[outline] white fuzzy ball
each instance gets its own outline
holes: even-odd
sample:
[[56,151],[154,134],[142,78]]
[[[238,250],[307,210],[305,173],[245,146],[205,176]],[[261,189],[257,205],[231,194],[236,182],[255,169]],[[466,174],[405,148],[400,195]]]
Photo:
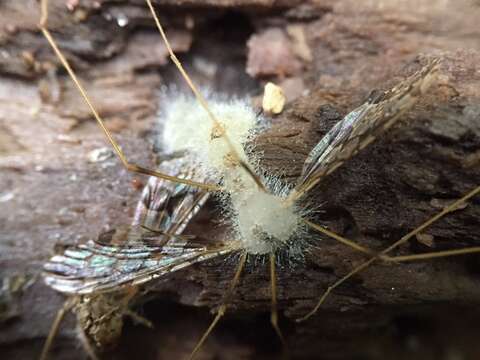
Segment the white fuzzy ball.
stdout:
[[[166,104],[164,120],[163,143],[167,151],[172,152],[186,150],[196,155],[202,166],[206,167],[208,171],[223,176],[230,164],[228,160],[232,149],[223,137],[215,137],[214,125],[207,112],[200,106],[195,98],[178,95]],[[210,109],[225,131],[237,154],[243,161],[247,161],[244,149],[244,145],[254,132],[258,124],[255,113],[246,101],[234,100],[226,102],[209,98],[208,101]]]
[[257,190],[249,192],[249,196],[240,202],[233,201],[233,205],[237,214],[235,218],[235,225],[237,232],[249,253],[261,254],[270,252],[276,248],[281,247],[294,235],[300,223],[299,218],[293,206],[285,206],[284,199],[276,195]]

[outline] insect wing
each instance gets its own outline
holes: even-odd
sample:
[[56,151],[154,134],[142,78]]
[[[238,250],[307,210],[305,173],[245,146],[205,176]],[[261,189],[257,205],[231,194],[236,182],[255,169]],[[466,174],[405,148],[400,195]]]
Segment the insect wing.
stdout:
[[[209,193],[204,190],[184,184],[176,183],[155,177],[150,177],[148,182],[143,191],[134,216],[133,225],[142,225],[148,228],[176,235],[181,234],[189,222],[198,212],[209,197]],[[195,162],[187,157],[183,157],[167,161],[162,164],[162,171],[183,178],[206,182],[211,180],[207,177],[195,173]]]
[[426,92],[435,79],[438,71],[438,60],[432,60],[423,68],[403,81],[393,88],[369,100],[348,114],[329,131],[312,150],[305,161],[301,176],[295,190],[299,193],[304,193],[313,187],[325,176],[329,175],[346,161],[371,143],[382,133],[393,125],[400,117],[404,113],[410,109],[421,95]]
[[[213,250],[180,236],[186,226],[208,198],[208,192],[182,184],[177,184],[151,177],[144,189],[136,210],[132,227],[120,227],[100,235],[98,239],[66,250],[63,255],[55,255],[44,266],[46,283],[57,291],[74,294],[86,294],[114,290],[127,285],[138,285],[188,266],[192,264],[234,251],[236,246],[229,244]],[[195,177],[194,168],[188,159],[179,158],[165,162],[164,166],[177,175],[190,178]]]
[[51,287],[61,292],[76,294],[86,294],[116,290],[123,286],[130,285],[138,285],[189,266],[195,263],[213,258],[234,251],[235,247],[231,245],[210,250],[203,246],[192,246],[176,236],[171,236],[172,243],[161,246],[142,245],[140,240],[132,244],[110,246],[92,241],[65,251],[63,255],[54,256],[43,268],[46,272],[45,281]]

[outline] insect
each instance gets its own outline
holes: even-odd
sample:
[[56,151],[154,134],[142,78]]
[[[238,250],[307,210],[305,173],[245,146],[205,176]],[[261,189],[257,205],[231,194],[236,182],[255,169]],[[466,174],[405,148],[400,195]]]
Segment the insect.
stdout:
[[[294,187],[284,184],[280,178],[261,170],[255,154],[246,146],[267,123],[244,101],[236,100],[226,103],[212,97],[204,98],[197,89],[173,52],[150,0],[147,4],[173,61],[194,93],[195,98],[179,97],[170,104],[165,116],[162,142],[168,153],[185,153],[186,169],[196,169],[194,173],[179,174],[174,172],[148,169],[129,162],[105,126],[47,28],[47,1],[43,0],[40,28],[81,93],[124,166],[130,171],[150,175],[162,180],[160,190],[173,188],[172,195],[181,190],[194,194],[180,199],[190,204],[181,213],[185,220],[177,228],[167,221],[172,228],[153,228],[163,240],[152,243],[145,242],[141,236],[133,236],[125,245],[109,246],[97,243],[89,243],[48,263],[46,280],[49,285],[62,292],[83,295],[97,294],[140,285],[198,262],[233,253],[239,253],[239,262],[234,276],[214,319],[192,352],[191,357],[195,355],[227,309],[227,302],[239,282],[248,255],[268,257],[271,283],[271,322],[280,339],[286,343],[278,323],[277,307],[276,258],[279,253],[291,258],[305,251],[310,245],[302,240],[308,229],[313,229],[369,256],[368,260],[337,281],[322,295],[314,309],[299,321],[304,320],[316,313],[331,291],[376,261],[406,261],[479,252],[479,247],[394,257],[387,254],[480,192],[480,186],[474,189],[379,253],[373,251],[315,223],[304,203],[304,198],[317,184],[385,132],[435,83],[439,69],[438,60],[431,60],[420,70],[389,90],[371,98],[348,114],[324,136],[307,157],[300,177]],[[215,192],[232,230],[232,239],[216,246],[199,245],[178,236],[206,199],[208,192]],[[99,262],[83,261],[83,255],[101,258]]]

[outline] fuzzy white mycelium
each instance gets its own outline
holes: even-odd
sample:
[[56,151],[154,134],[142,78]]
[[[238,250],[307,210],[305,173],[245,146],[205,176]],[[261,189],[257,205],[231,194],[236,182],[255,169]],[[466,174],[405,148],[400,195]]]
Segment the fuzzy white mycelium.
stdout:
[[[247,146],[253,142],[257,133],[265,127],[265,121],[258,117],[248,101],[236,99],[225,101],[211,95],[207,98],[209,107],[222,127],[215,126],[208,114],[195,98],[176,94],[163,103],[164,110],[162,115],[163,131],[162,142],[167,152],[185,151],[194,156],[201,170],[212,179],[222,184],[224,190],[220,198],[235,232],[235,238],[241,241],[244,249],[251,254],[264,254],[289,246],[302,228],[300,218],[302,210],[294,203],[287,205],[285,201],[290,189],[274,176],[264,174],[258,165],[258,161],[252,151],[246,151]],[[257,185],[251,175],[238,163],[238,157],[258,174],[267,189],[267,193]],[[230,144],[221,135],[222,131],[227,134]],[[232,146],[238,155],[232,155]]]

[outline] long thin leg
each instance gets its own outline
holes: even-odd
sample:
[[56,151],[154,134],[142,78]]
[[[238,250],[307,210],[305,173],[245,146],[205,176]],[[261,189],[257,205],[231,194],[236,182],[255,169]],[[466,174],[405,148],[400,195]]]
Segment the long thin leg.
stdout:
[[354,275],[358,273],[368,267],[372,263],[376,260],[376,258],[372,258],[359,266],[354,269],[346,275],[338,280],[327,288],[327,289],[322,295],[313,310],[304,316],[296,320],[297,322],[301,322],[306,320],[317,312],[320,307],[326,299],[331,292],[333,290]]
[[79,339],[82,344],[85,351],[88,355],[90,359],[95,360],[99,360],[99,359],[92,345],[84,331],[81,327],[82,326],[77,326],[77,330]]
[[[468,248],[451,250],[437,251],[413,255],[397,256],[379,255],[381,260],[389,262],[400,262],[413,261],[425,259],[444,257],[461,255],[480,252],[480,247],[472,247]],[[318,231],[354,249],[369,255],[375,255],[374,251],[356,243],[321,226],[304,219],[303,221],[309,226]]]
[[39,26],[40,29],[52,48],[79,91],[84,100],[90,109],[96,120],[125,168],[131,172],[149,175],[161,178],[166,180],[201,188],[211,191],[216,191],[221,189],[218,185],[201,183],[164,174],[155,170],[143,167],[129,162],[123,152],[106,127],[102,118],[96,110],[86,92],[69,63],[59,48],[47,27],[48,15],[48,0],[42,0],[41,5],[41,18]]
[[65,301],[63,305],[58,311],[50,329],[47,339],[43,347],[39,360],[46,360],[52,344],[55,337],[58,332],[61,323],[67,312],[71,309],[75,302],[75,298],[70,298]]
[[[385,257],[381,256],[381,260],[395,262],[410,261],[421,260],[425,259],[443,257],[461,255],[480,252],[480,247],[474,247],[465,249],[451,250],[412,255],[392,257],[386,256]],[[297,320],[297,322],[303,321],[315,314],[326,299],[333,290],[354,275],[362,271],[379,258],[372,258],[359,266],[327,288],[327,289],[322,295],[314,309],[303,317]]]
[[124,310],[124,314],[128,316],[136,323],[138,323],[148,328],[153,329],[154,327],[153,323],[149,320],[143,316],[129,309],[125,309],[127,310]]
[[358,244],[353,241],[348,239],[333,232],[319,225],[309,221],[310,220],[302,219],[304,220],[302,221],[315,230],[324,234],[331,238],[335,239],[335,240],[356,250],[364,253],[370,255],[375,255],[375,252],[363,246]]
[[222,301],[222,303],[218,310],[216,315],[212,322],[203,335],[197,344],[192,352],[189,357],[190,360],[193,359],[205,341],[208,337],[219,321],[224,315],[227,309],[227,303],[232,294],[234,289],[238,283],[246,261],[247,254],[245,251],[241,256],[237,268],[236,272],[229,287],[226,292]]
[[229,147],[231,153],[240,166],[242,166],[255,182],[259,188],[266,192],[267,191],[261,180],[250,167],[249,165],[242,160],[222,126],[209,107],[206,100],[198,90],[178,59],[173,51],[163,28],[152,4],[151,0],[145,0],[153,17],[156,25],[165,44],[169,53],[171,59],[179,71],[194,94],[197,100],[207,113],[212,122],[217,133],[222,137]]
[[286,348],[286,342],[284,337],[278,324],[277,298],[277,281],[275,267],[275,254],[271,252],[270,257],[270,267],[271,289],[271,295],[272,293],[271,302],[271,323],[274,329],[282,343],[285,350]]
[[135,322],[141,324],[146,327],[153,329],[154,327],[152,322],[129,308],[129,303],[135,295],[139,293],[138,287],[133,287],[133,286],[126,289],[126,293],[125,298],[123,298],[121,302],[122,312],[126,315],[130,317]]
[[[312,311],[311,311],[303,317],[296,320],[299,322],[303,321],[315,314],[333,289],[337,287],[354,275],[362,271],[378,259],[391,259],[394,261],[400,261],[401,257],[397,257],[397,260],[393,257],[385,257],[386,254],[407,241],[414,236],[421,232],[447,214],[457,209],[461,205],[471,198],[480,193],[480,185],[456,201],[451,204],[416,228],[388,247],[378,254],[378,256],[372,258],[355,268],[345,276],[338,280],[332,285],[328,287],[315,306]],[[459,250],[451,250],[449,255],[445,252],[440,252],[445,256],[460,255],[462,251],[465,254],[467,249],[463,249]],[[408,257],[403,257],[405,261],[412,259],[418,255],[412,255]],[[417,257],[419,258],[425,259],[427,255],[421,254]],[[478,252],[477,248],[472,248],[472,252]],[[430,257],[439,257],[432,254]]]
[[395,256],[391,257],[389,256],[381,257],[382,260],[392,262],[401,262],[414,261],[428,259],[446,257],[462,255],[480,252],[480,247],[472,247],[468,248],[451,250],[437,251],[418,254],[401,256]]

